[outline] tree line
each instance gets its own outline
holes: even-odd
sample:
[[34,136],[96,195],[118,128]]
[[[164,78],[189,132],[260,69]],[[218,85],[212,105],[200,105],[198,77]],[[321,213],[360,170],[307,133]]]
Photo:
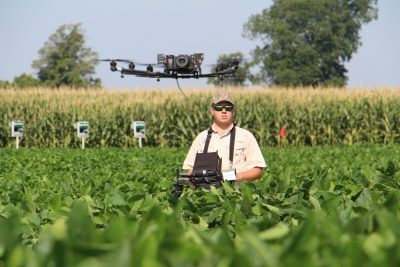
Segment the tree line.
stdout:
[[[241,51],[219,56],[217,63],[222,63],[228,60],[236,59],[242,62],[234,77],[226,78],[222,81],[216,78],[209,78],[207,82],[219,86],[230,85],[243,86],[251,84],[291,87],[302,86],[322,87],[327,86],[344,87],[347,82],[347,70],[344,64],[348,62],[361,44],[360,30],[363,25],[377,18],[377,0],[273,0],[273,4],[259,13],[251,16],[243,27],[243,37],[260,42],[251,52],[248,60]],[[39,51],[39,59],[33,61],[32,66],[37,72],[37,77],[27,74],[22,74],[15,78],[13,82],[0,81],[0,88],[15,87],[27,87],[44,86],[56,88],[63,86],[80,88],[85,87],[101,87],[101,79],[94,77],[95,67],[98,63],[98,54],[90,48],[85,47],[85,37],[80,23],[62,26],[53,34]]]
[[0,88],[14,87],[19,88],[46,86],[44,87],[58,88],[64,86],[77,88],[88,87],[101,87],[101,79],[93,76],[95,73],[95,67],[98,63],[98,53],[94,51],[90,48],[85,46],[85,38],[81,24],[77,24],[63,25],[58,28],[56,32],[52,34],[39,51],[39,59],[33,61],[32,66],[37,72],[37,77],[24,73],[17,77],[15,77],[13,82],[4,81],[0,81]]

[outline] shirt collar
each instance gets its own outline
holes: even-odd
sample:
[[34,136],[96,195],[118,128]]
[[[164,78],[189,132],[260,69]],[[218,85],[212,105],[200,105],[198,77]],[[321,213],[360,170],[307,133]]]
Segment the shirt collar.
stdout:
[[[234,126],[233,122],[229,127],[225,134],[224,135],[224,136],[229,134],[232,129]],[[213,131],[213,133],[218,133],[218,131],[216,129],[216,125],[214,122],[211,127]]]

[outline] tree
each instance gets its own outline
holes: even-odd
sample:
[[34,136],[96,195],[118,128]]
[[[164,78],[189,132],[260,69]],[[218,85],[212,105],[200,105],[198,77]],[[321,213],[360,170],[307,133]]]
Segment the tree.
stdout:
[[11,85],[9,81],[5,80],[0,80],[0,89],[5,89],[10,88]]
[[244,35],[253,40],[261,39],[263,46],[257,46],[252,52],[253,59],[257,64],[261,64],[259,76],[260,80],[268,84],[284,86],[344,86],[347,80],[345,62],[350,60],[361,44],[359,32],[363,23],[367,23],[377,18],[377,0],[274,0],[271,8],[263,10],[260,14],[252,15],[244,26]]
[[24,73],[19,76],[14,78],[14,80],[12,84],[13,87],[20,88],[24,88],[39,87],[41,84],[41,82],[30,74],[26,74]]
[[40,59],[33,62],[32,67],[38,70],[38,77],[41,82],[48,86],[55,87],[65,86],[74,87],[98,87],[102,85],[100,79],[91,77],[95,72],[95,66],[98,62],[98,54],[90,49],[84,46],[84,36],[82,32],[80,24],[62,25],[54,34],[49,37],[49,39],[39,51]]
[[[235,53],[220,55],[217,61],[217,65],[221,64],[225,64],[233,60],[237,60],[241,63],[235,73],[234,77],[224,77],[222,80],[219,78],[212,77],[208,78],[207,82],[208,84],[212,84],[216,86],[244,86],[245,84],[246,79],[249,77],[250,73],[249,69],[250,65],[246,62],[244,61],[244,57],[243,53],[239,52]],[[214,70],[215,72],[215,67]]]

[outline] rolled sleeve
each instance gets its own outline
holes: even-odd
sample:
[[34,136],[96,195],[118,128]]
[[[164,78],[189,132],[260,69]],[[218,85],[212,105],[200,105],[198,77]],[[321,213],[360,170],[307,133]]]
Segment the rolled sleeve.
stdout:
[[246,168],[247,170],[251,169],[255,167],[266,168],[266,163],[263,156],[260,148],[257,142],[257,141],[253,135],[249,135],[249,146],[247,150],[246,159]]

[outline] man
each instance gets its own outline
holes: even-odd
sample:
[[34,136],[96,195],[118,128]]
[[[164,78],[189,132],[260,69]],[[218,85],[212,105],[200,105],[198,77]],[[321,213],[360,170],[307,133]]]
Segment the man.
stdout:
[[[254,136],[248,131],[242,128],[235,126],[233,122],[236,109],[234,100],[229,92],[225,91],[218,91],[212,99],[210,111],[213,117],[213,123],[210,130],[206,130],[200,133],[194,140],[183,164],[183,168],[191,172],[193,168],[197,151],[202,154],[205,150],[208,152],[218,152],[219,157],[222,158],[222,165],[221,169],[226,180],[228,175],[231,177],[227,180],[246,181],[252,181],[261,177],[263,170],[266,166],[262,153]],[[209,134],[209,142],[206,141]],[[232,136],[235,141],[231,141]],[[233,148],[231,142],[233,142]],[[233,153],[233,159],[231,159]]]

